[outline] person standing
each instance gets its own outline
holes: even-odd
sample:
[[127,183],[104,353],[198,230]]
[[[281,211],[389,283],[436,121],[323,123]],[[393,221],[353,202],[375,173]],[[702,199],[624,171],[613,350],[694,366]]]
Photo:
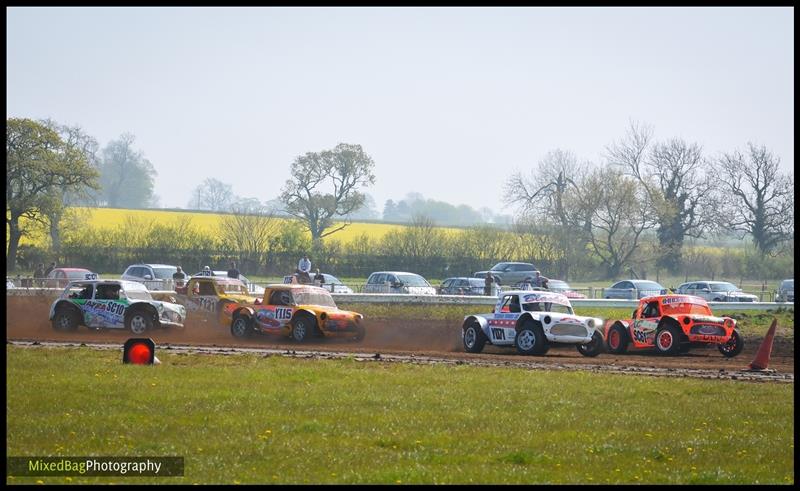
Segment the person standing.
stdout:
[[50,273],[50,272],[56,268],[56,263],[57,262],[53,261],[48,268],[44,271],[43,276],[43,277],[47,277]]
[[535,276],[533,280],[533,286],[546,289],[548,287],[549,279],[541,275],[539,271],[536,271]]
[[230,268],[227,273],[227,277],[232,278],[239,279],[240,275],[240,271],[236,268],[236,264],[234,261],[230,261]]
[[174,287],[181,287],[185,286],[186,275],[181,266],[177,265],[177,270],[172,276],[174,283]]
[[33,275],[35,284],[38,286],[42,286],[43,282],[43,279],[45,275],[44,272],[44,264],[40,262],[34,271]]
[[493,285],[494,283],[494,278],[491,272],[487,272],[485,279],[484,286],[484,294],[487,296],[492,296]]
[[324,277],[320,272],[320,271],[318,267],[315,271],[314,282],[319,286],[320,286],[325,283]]

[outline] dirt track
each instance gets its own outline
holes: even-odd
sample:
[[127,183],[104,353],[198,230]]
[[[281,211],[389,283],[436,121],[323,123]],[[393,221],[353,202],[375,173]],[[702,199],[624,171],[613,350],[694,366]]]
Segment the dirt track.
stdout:
[[[745,350],[737,357],[730,359],[724,357],[713,347],[694,349],[685,355],[665,357],[645,352],[616,355],[604,353],[595,358],[582,357],[572,346],[554,346],[545,356],[529,357],[517,354],[515,350],[489,346],[480,354],[464,353],[460,336],[460,319],[452,321],[377,319],[366,319],[367,338],[358,343],[341,339],[323,339],[300,343],[285,338],[260,336],[244,341],[233,338],[229,330],[201,317],[190,315],[185,328],[153,331],[148,335],[158,344],[259,348],[264,349],[331,352],[392,355],[409,355],[459,361],[511,364],[563,365],[578,365],[620,367],[637,367],[643,369],[665,369],[669,371],[692,370],[735,372],[744,369],[753,358],[761,343],[762,338],[746,338]],[[73,332],[58,332],[53,330],[47,317],[51,299],[44,297],[14,297],[13,308],[7,308],[7,340],[98,342],[122,343],[132,335],[124,330],[91,331],[83,327]],[[794,348],[792,340],[782,336],[780,327],[774,341],[769,368],[785,374],[794,374]]]

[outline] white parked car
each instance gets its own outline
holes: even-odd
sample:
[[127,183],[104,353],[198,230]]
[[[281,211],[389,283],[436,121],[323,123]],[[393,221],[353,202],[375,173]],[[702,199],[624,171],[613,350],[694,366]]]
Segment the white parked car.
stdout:
[[404,294],[427,295],[436,295],[436,289],[424,278],[418,274],[406,272],[386,271],[375,272],[370,275],[364,289],[364,293],[391,293]]
[[781,282],[777,291],[775,302],[794,302],[794,290],[793,279],[786,279]]
[[723,302],[758,302],[760,297],[743,292],[732,283],[720,281],[695,281],[681,284],[676,291],[677,293],[698,296],[708,301]]
[[141,263],[132,265],[126,269],[121,278],[125,280],[138,282],[144,284],[149,290],[170,290],[174,289],[173,274],[177,271],[177,267],[172,265],[158,264],[147,264]]
[[519,353],[529,355],[544,355],[548,350],[551,343],[573,344],[582,355],[590,357],[596,356],[603,350],[602,319],[575,315],[570,302],[566,296],[554,292],[514,290],[502,293],[492,313],[466,316],[462,326],[462,339],[466,352],[481,353],[486,343],[498,346],[515,347]]

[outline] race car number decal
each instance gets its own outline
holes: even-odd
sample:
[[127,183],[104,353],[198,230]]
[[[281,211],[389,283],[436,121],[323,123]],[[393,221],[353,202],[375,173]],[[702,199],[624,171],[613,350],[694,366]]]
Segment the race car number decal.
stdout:
[[280,307],[276,309],[275,314],[275,319],[278,320],[290,320],[292,315],[292,309],[290,308]]

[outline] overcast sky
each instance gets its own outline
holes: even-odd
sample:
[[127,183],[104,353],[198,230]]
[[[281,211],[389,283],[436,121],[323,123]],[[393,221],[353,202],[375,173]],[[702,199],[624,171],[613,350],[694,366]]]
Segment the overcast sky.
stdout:
[[381,212],[386,199],[400,200],[411,191],[442,201],[503,212],[501,186],[511,172],[530,169],[551,149],[574,151],[580,160],[600,161],[606,145],[623,136],[630,119],[652,124],[656,139],[679,137],[701,144],[708,156],[744,147],[748,141],[765,145],[780,157],[788,173],[794,163],[794,29],[792,8],[170,8],[18,8],[7,8],[7,117],[47,118],[82,127],[103,145],[127,132],[136,135],[136,145],[157,169],[156,191],[164,207],[186,207],[195,186],[210,176],[232,184],[235,194],[264,201],[277,197],[296,155],[333,148],[339,142],[360,144],[375,161],[376,184],[368,189]]

